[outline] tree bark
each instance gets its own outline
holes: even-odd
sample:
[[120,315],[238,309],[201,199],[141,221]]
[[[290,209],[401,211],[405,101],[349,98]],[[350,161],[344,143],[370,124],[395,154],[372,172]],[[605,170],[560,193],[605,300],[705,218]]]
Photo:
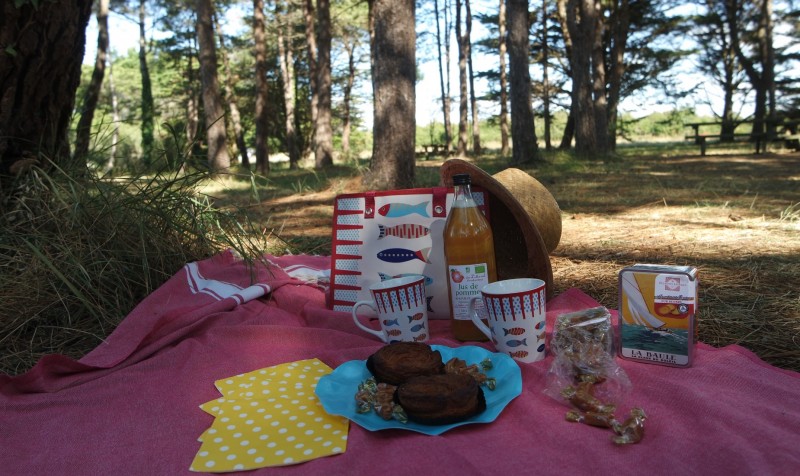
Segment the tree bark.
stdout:
[[445,96],[445,104],[444,108],[447,115],[444,126],[445,126],[447,139],[446,152],[449,156],[452,146],[452,123],[450,114],[452,101],[451,88],[451,72],[450,68],[451,60],[451,48],[450,33],[452,29],[452,16],[450,13],[450,5],[449,0],[444,0],[444,19],[445,31],[444,35],[445,53],[445,87],[446,91]]
[[108,25],[109,0],[99,0],[97,14],[96,14],[98,30],[97,48],[94,68],[90,82],[84,96],[80,119],[77,127],[74,156],[80,160],[85,160],[88,154],[91,137],[91,131],[94,115],[102,88],[106,65],[109,42]]
[[40,158],[46,157],[66,167],[70,156],[68,132],[80,75],[85,43],[85,31],[92,12],[92,1],[78,0],[67,2],[42,2],[37,8],[28,3],[15,8],[14,2],[3,2],[0,6],[0,45],[4,45],[0,55],[0,194],[5,194],[9,176],[23,173],[27,165]]
[[499,30],[499,56],[500,90],[500,115],[499,119],[501,136],[501,156],[508,156],[510,151],[509,142],[508,107],[508,92],[506,64],[507,47],[506,42],[506,0],[499,0],[498,26]]
[[116,154],[119,137],[119,125],[121,121],[118,102],[118,97],[115,86],[113,72],[113,58],[109,57],[108,66],[108,88],[111,101],[113,130],[109,155],[104,168],[105,173],[111,173],[116,164]]
[[462,33],[462,21],[461,16],[462,0],[456,0],[456,5],[455,28],[458,47],[459,85],[460,89],[459,106],[459,120],[457,150],[458,156],[465,156],[467,148],[468,102],[467,69],[467,48],[464,35]]
[[224,108],[221,100],[218,81],[216,52],[212,22],[213,10],[212,0],[196,0],[197,28],[201,77],[202,93],[207,140],[208,160],[209,170],[214,174],[227,172],[230,168],[230,160],[227,149],[227,137],[224,116]]
[[154,135],[154,102],[152,91],[151,80],[146,55],[147,51],[146,32],[146,0],[140,0],[139,9],[139,62],[142,85],[141,98],[142,102],[141,106],[142,122],[141,128],[142,138],[142,161],[145,167],[149,167],[152,163],[153,159]]
[[703,47],[699,51],[699,71],[712,78],[717,85],[722,89],[723,94],[722,111],[719,117],[721,121],[720,133],[722,141],[732,141],[735,125],[733,115],[733,103],[734,93],[738,86],[737,78],[739,69],[737,57],[730,44],[730,36],[726,16],[725,5],[717,0],[705,0],[704,5],[706,9],[705,15],[698,17],[695,22],[698,27],[696,35],[696,42]]
[[283,90],[283,94],[285,113],[285,130],[290,169],[294,170],[299,168],[300,151],[297,134],[295,108],[296,96],[295,91],[296,85],[293,50],[290,40],[290,28],[286,19],[286,0],[281,0],[275,3],[276,11],[279,58]]
[[227,102],[230,113],[231,122],[238,150],[241,157],[241,161],[242,165],[245,169],[250,170],[250,163],[242,125],[235,92],[235,83],[233,73],[230,66],[230,62],[226,50],[224,35],[220,24],[217,15],[214,15],[214,19],[220,46],[220,53],[225,76],[225,98]]
[[255,85],[256,89],[255,108],[255,146],[257,170],[263,175],[267,174],[269,170],[268,127],[268,111],[267,107],[268,93],[267,73],[268,71],[266,54],[264,12],[263,0],[253,0],[253,9],[254,13],[253,20],[254,49],[255,63]]
[[332,87],[331,72],[331,25],[329,0],[317,0],[318,35],[317,40],[318,53],[317,72],[317,86],[318,106],[315,140],[315,168],[319,169],[333,164],[333,134],[331,122],[331,113],[332,104],[331,91]]
[[596,151],[596,128],[592,97],[591,58],[595,34],[596,23],[593,0],[566,0],[566,22],[572,42],[570,61],[572,76],[572,102],[573,118],[575,122],[575,139],[576,153],[581,156],[589,156]]
[[767,124],[766,131],[769,136],[774,136],[776,132],[777,122],[776,86],[775,77],[775,51],[773,41],[774,24],[772,19],[773,13],[773,0],[763,0],[762,13],[764,34],[762,55],[764,59],[764,69],[765,88],[767,91]]
[[608,107],[606,95],[606,81],[604,36],[605,32],[603,10],[600,0],[595,0],[591,7],[595,25],[591,54],[591,63],[593,103],[593,108],[595,124],[595,133],[596,155],[605,156],[609,151],[609,140]]
[[[450,113],[449,109],[450,105],[448,92],[445,88],[445,80],[443,64],[442,49],[442,38],[439,13],[438,0],[434,0],[434,10],[436,25],[437,57],[439,73],[442,107],[443,116],[445,153],[449,155],[452,139],[450,135]],[[447,1],[445,0],[445,26],[447,26],[447,16],[446,11],[447,5]]]
[[542,0],[542,37],[541,41],[542,55],[541,66],[542,64],[542,89],[543,95],[542,99],[543,103],[544,135],[545,149],[548,150],[552,149],[551,136],[551,122],[552,120],[550,110],[549,57],[549,46],[548,9],[547,11],[548,0]]
[[345,158],[350,158],[350,147],[351,123],[352,122],[351,113],[352,91],[354,86],[357,70],[356,71],[355,57],[356,39],[352,38],[349,34],[345,34],[343,41],[348,60],[348,72],[345,84],[343,90],[343,100],[342,153]]
[[193,150],[197,141],[197,135],[199,127],[199,104],[196,84],[195,69],[193,63],[194,55],[189,55],[187,65],[187,69],[186,74],[188,86],[186,109],[186,134],[187,144],[191,144],[191,150]]
[[772,0],[760,0],[756,6],[759,10],[757,21],[756,43],[754,47],[758,52],[760,71],[756,66],[756,61],[746,55],[742,47],[739,21],[744,7],[739,0],[725,0],[726,11],[731,37],[731,44],[755,91],[755,97],[754,120],[751,133],[754,137],[774,132],[774,121],[768,121],[768,117],[774,119],[775,115],[774,107],[774,51],[772,43]]
[[478,108],[474,85],[474,73],[472,57],[471,42],[472,18],[470,4],[470,0],[465,0],[466,30],[466,34],[465,43],[467,51],[467,56],[470,96],[470,101],[472,116],[472,124],[473,152],[476,156],[480,154],[482,150],[480,138],[480,129]]
[[365,182],[374,189],[390,189],[409,188],[414,185],[415,169],[415,91],[416,67],[415,0],[370,0],[375,32],[374,49],[373,92],[374,102],[373,152],[370,170]]
[[[556,0],[556,11],[564,44],[565,53],[568,60],[565,66],[567,74],[571,79],[573,75],[571,62],[573,46],[573,43],[567,19],[567,0]],[[570,150],[575,134],[575,107],[573,102],[570,108],[564,132],[559,147],[560,150]]]
[[561,150],[568,150],[571,148],[575,133],[575,124],[574,113],[572,109],[570,109],[565,126],[561,142],[560,141],[559,148]]
[[618,0],[613,16],[613,20],[609,22],[611,26],[610,36],[612,40],[610,55],[610,69],[607,83],[608,99],[608,132],[609,150],[616,150],[616,145],[618,108],[620,102],[622,82],[626,69],[624,58],[624,53],[627,47],[627,42],[630,31],[630,5],[628,0]]
[[318,94],[318,75],[317,71],[318,63],[318,53],[317,38],[315,28],[315,17],[313,0],[305,0],[304,5],[304,10],[305,28],[308,58],[309,80],[311,92],[310,104],[311,126],[311,149],[316,154],[316,129],[317,125],[319,97]]
[[528,0],[508,0],[509,53],[510,65],[511,99],[512,160],[512,164],[519,164],[541,160],[538,148],[531,102],[531,84],[529,68],[529,35]]

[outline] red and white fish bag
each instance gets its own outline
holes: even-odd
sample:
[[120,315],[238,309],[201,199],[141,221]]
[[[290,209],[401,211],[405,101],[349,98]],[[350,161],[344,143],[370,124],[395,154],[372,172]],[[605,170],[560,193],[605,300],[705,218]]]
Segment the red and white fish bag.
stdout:
[[[425,278],[429,319],[449,319],[449,308],[443,240],[443,232],[453,199],[453,188],[437,187],[386,191],[377,191],[337,195],[334,206],[331,276],[328,304],[333,310],[350,312],[357,301],[372,299],[368,287],[375,282],[410,274],[422,274]],[[480,209],[488,216],[487,195],[481,188],[472,186],[473,196]],[[359,314],[374,314],[367,305],[359,308]]]

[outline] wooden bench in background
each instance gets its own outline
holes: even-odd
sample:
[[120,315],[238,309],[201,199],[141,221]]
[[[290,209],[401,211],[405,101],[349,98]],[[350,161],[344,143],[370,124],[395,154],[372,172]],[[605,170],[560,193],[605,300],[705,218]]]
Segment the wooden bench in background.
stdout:
[[419,147],[422,147],[424,155],[426,160],[434,156],[444,155],[446,153],[446,149],[445,144],[424,144]]
[[[686,134],[685,140],[700,146],[700,152],[704,157],[708,144],[727,144],[749,142],[754,144],[756,153],[766,152],[768,144],[774,142],[783,142],[784,147],[800,151],[800,134],[796,133],[799,121],[793,120],[779,122],[777,130],[782,132],[770,135],[764,134],[740,133],[727,134],[713,133],[700,133],[700,128],[704,126],[706,128],[713,127],[717,130],[721,130],[722,122],[711,122],[689,123],[684,126],[692,128],[694,134]],[[752,121],[743,121],[738,124],[752,124]]]
[[716,144],[720,143],[731,144],[729,143],[753,142],[755,145],[756,153],[766,152],[765,141],[762,137],[753,138],[752,134],[743,133],[739,134],[727,134],[723,136],[722,134],[705,134],[687,135],[684,139],[700,146],[701,156],[706,155],[707,146],[712,143]]

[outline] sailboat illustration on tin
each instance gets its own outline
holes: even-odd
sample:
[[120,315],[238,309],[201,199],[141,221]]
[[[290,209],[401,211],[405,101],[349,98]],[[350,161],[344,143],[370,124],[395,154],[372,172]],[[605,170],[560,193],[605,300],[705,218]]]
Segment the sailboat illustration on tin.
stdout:
[[625,321],[630,324],[634,324],[646,327],[652,329],[660,330],[665,327],[665,323],[651,314],[637,285],[633,282],[631,282],[629,276],[623,276],[622,283],[624,292],[627,296],[627,302],[630,318],[625,314]]

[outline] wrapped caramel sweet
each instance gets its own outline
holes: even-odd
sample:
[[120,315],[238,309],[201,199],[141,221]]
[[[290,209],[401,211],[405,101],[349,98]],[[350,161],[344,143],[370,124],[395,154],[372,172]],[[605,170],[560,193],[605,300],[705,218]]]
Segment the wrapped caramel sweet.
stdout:
[[641,440],[646,416],[643,410],[636,408],[632,409],[629,417],[621,423],[615,416],[617,405],[629,390],[631,385],[626,373],[614,360],[614,332],[609,311],[602,306],[559,316],[556,322],[550,347],[555,357],[548,373],[545,393],[572,408],[565,416],[566,421],[611,429],[615,435],[612,439],[616,444],[631,444]]

